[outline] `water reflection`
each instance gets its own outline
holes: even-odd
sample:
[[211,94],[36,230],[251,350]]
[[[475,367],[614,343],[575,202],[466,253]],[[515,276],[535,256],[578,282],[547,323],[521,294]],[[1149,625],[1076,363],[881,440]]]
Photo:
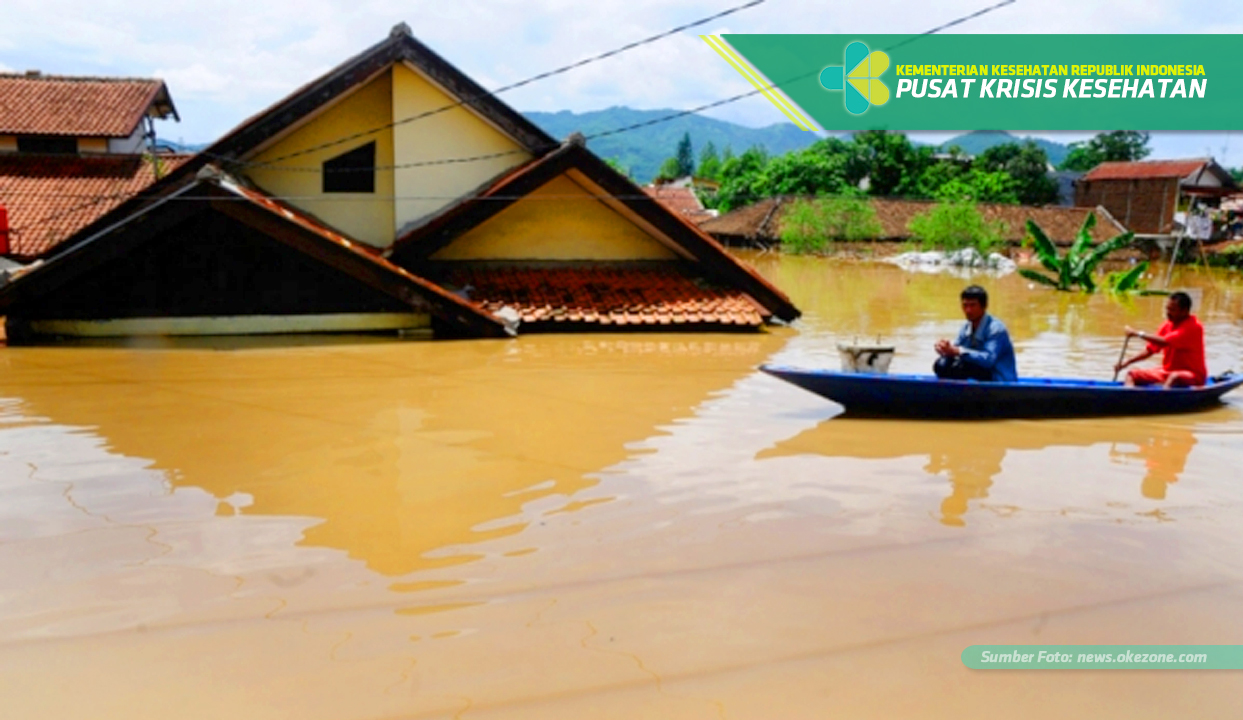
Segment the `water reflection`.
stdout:
[[712,392],[728,387],[786,342],[782,333],[753,336],[588,338],[544,336],[508,343],[402,343],[255,348],[223,353],[184,345],[162,350],[35,348],[8,351],[18,362],[0,389],[20,394],[25,414],[45,416],[62,425],[91,427],[114,454],[151,459],[170,476],[174,488],[198,488],[221,500],[219,514],[306,518],[312,521],[299,544],[343,550],[375,571],[394,578],[478,559],[469,546],[515,534],[552,512],[574,512],[606,500],[578,501],[576,496],[597,483],[594,474],[629,457],[628,445],[652,436],[657,428],[687,415]]
[[[832,707],[851,716],[984,715],[1006,706],[1015,717],[1046,717],[1107,700],[1135,715],[1172,710],[1149,699],[1185,697],[1189,675],[1116,679],[1120,684],[1046,687],[1064,706],[1013,704],[1032,679],[964,676],[958,652],[975,642],[1186,642],[1187,633],[1224,642],[1239,600],[1237,517],[1243,493],[1233,476],[1243,424],[1238,407],[1180,418],[961,424],[834,421],[835,405],[753,371],[761,361],[835,360],[841,335],[883,333],[901,346],[896,369],[927,370],[933,340],[957,327],[959,281],[787,257],[768,270],[809,314],[797,329],[756,336],[525,337],[511,343],[350,342],[144,347],[27,348],[0,350],[0,417],[0,697],[12,717],[364,718],[458,716],[580,718],[607,712],[618,717],[815,717]],[[1131,322],[1111,300],[1038,293],[1005,279],[992,294],[1019,342],[1020,362],[1030,374],[1099,375],[1117,358],[1116,328]],[[1217,361],[1236,361],[1243,346],[1238,293],[1225,283],[1203,303]],[[1227,687],[1203,685],[1196,694],[1219,717],[1238,702]]]
[[1121,449],[1115,444],[1110,450],[1111,458],[1134,458],[1142,461],[1146,470],[1141,486],[1141,492],[1144,497],[1155,500],[1165,500],[1168,485],[1176,483],[1186,467],[1188,458],[1197,441],[1194,433],[1190,428],[1172,427],[1162,434],[1152,436],[1139,445],[1137,451],[1132,452]]
[[[939,505],[938,520],[948,526],[964,526],[971,507],[988,498],[1009,453],[1057,448],[1108,446],[1110,459],[1120,462],[1139,461],[1145,470],[1139,489],[1143,498],[1164,500],[1167,486],[1178,481],[1196,444],[1196,432],[1212,426],[1239,422],[1243,414],[1234,407],[1226,406],[1196,415],[1149,419],[1109,419],[1074,421],[1007,421],[986,423],[864,420],[833,418],[757,453],[756,460],[807,455],[837,458],[880,460],[927,456],[923,471],[948,478],[949,490]],[[1095,480],[1086,467],[1081,481],[1089,483]],[[1022,482],[1041,482],[1040,478],[1023,477]]]

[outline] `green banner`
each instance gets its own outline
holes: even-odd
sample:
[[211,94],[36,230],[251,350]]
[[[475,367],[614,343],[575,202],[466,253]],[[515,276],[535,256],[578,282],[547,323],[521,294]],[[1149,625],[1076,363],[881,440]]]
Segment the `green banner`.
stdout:
[[1116,670],[1130,669],[1229,670],[1243,669],[1243,645],[973,645],[963,651],[961,657],[965,666],[972,669],[992,669],[1055,670],[1081,669]]
[[[1243,55],[1239,35],[770,35],[726,34],[722,38],[786,97],[770,97],[778,107],[787,98],[825,130],[889,129],[902,131],[995,129],[1016,130],[1217,130],[1243,130]],[[751,69],[739,64],[734,68],[745,75]]]

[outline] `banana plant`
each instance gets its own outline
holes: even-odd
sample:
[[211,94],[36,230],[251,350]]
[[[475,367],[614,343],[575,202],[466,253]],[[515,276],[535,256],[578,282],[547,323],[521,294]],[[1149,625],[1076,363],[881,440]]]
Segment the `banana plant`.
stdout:
[[[1100,262],[1109,254],[1132,243],[1134,233],[1126,232],[1097,245],[1093,245],[1090,231],[1096,223],[1095,213],[1088,213],[1074,241],[1063,256],[1059,254],[1055,245],[1034,221],[1029,219],[1026,224],[1028,234],[1032,238],[1036,256],[1042,265],[1054,275],[1050,276],[1022,267],[1018,272],[1025,278],[1061,291],[1070,291],[1077,288],[1086,293],[1094,293],[1097,288],[1093,275]],[[1137,282],[1141,271],[1130,282]]]
[[1146,292],[1143,276],[1149,268],[1149,263],[1145,261],[1136,265],[1128,271],[1120,271],[1108,274],[1106,278],[1109,291],[1116,294],[1137,293],[1142,294]]

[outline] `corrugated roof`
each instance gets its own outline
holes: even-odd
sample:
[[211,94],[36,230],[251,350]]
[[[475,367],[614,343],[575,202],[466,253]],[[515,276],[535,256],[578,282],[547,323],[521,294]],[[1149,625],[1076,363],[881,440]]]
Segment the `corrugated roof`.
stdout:
[[156,105],[155,114],[159,117],[176,114],[163,81],[152,79],[82,77],[0,74],[0,134],[25,135],[48,135],[86,137],[129,137],[152,106]]
[[[977,207],[986,221],[1004,223],[1004,240],[1018,244],[1024,239],[1026,219],[1033,219],[1055,243],[1068,244],[1073,240],[1087,213],[1097,213],[1097,223],[1091,232],[1095,241],[1101,242],[1127,230],[1102,208],[1080,208],[1056,206],[1039,207],[1003,204],[981,203]],[[782,197],[765,199],[702,223],[699,228],[717,237],[735,237],[765,244],[779,243],[782,218],[795,198]],[[912,237],[907,225],[917,214],[929,210],[936,204],[932,201],[911,200],[891,198],[868,198],[883,229],[878,239],[904,239]]]
[[1207,158],[1195,158],[1193,159],[1122,162],[1105,162],[1096,166],[1080,179],[1084,181],[1130,179],[1186,178],[1212,161]]
[[[156,179],[151,162],[139,155],[100,155],[96,156],[0,154],[0,203],[8,209],[11,229],[10,255],[28,259],[43,255],[59,243],[151,184]],[[186,155],[158,155],[162,174],[167,174],[190,158]]]
[[661,326],[710,326],[759,328],[769,313],[741,290],[711,286],[683,272],[674,264],[654,266],[647,263],[618,264],[609,265],[594,264],[568,267],[470,266],[454,268],[448,274],[446,282],[469,293],[470,299],[494,314],[507,306],[518,312],[524,325],[518,329],[551,330],[585,324],[613,328],[628,327],[655,329]]

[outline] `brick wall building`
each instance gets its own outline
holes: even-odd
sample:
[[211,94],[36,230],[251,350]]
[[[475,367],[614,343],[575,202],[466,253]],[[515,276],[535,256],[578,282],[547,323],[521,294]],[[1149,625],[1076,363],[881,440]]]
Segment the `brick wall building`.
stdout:
[[1208,157],[1196,159],[1129,162],[1108,162],[1098,165],[1076,182],[1075,205],[1083,207],[1100,206],[1105,208],[1123,225],[1139,235],[1171,235],[1175,229],[1175,212],[1186,210],[1193,200],[1215,206],[1221,197],[1235,191],[1235,185],[1228,172]]

